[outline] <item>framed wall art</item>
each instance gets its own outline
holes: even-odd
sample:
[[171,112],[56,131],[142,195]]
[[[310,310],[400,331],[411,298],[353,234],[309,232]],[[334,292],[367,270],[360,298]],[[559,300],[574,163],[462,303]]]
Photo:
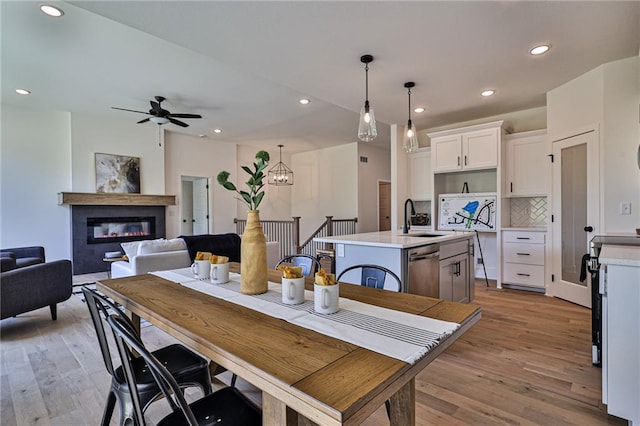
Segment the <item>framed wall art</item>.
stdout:
[[99,153],[95,153],[96,193],[140,193],[140,158],[127,156]]

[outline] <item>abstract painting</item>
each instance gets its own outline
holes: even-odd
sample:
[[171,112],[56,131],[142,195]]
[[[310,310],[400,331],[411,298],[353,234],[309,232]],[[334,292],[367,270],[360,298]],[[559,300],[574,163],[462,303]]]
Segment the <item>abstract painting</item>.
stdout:
[[140,158],[118,155],[95,153],[95,159],[96,181],[96,193],[140,193]]

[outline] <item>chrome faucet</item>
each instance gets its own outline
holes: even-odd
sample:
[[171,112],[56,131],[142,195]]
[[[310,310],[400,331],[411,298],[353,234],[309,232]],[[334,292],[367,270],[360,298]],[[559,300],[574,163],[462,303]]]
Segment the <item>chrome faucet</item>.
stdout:
[[403,234],[408,234],[409,228],[410,230],[410,225],[408,221],[407,220],[407,213],[406,215],[407,204],[409,203],[411,207],[411,215],[415,215],[415,209],[413,201],[410,199],[406,199],[405,204],[404,202],[404,207],[403,211],[404,215]]

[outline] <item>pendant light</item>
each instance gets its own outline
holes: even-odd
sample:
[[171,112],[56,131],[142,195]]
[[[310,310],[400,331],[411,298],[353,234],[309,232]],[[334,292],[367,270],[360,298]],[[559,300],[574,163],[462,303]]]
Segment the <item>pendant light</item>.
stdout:
[[294,181],[294,174],[292,170],[284,164],[281,160],[281,153],[283,145],[278,145],[280,151],[279,162],[272,167],[268,172],[268,183],[271,185],[281,186],[286,185],[293,185]]
[[403,150],[408,153],[416,151],[420,147],[418,146],[417,133],[415,127],[411,119],[411,103],[410,99],[411,93],[411,88],[415,87],[415,82],[405,82],[404,87],[408,89],[408,104],[409,116],[403,139]]
[[361,62],[365,64],[365,102],[360,112],[359,126],[358,131],[358,139],[365,142],[373,141],[377,135],[376,123],[373,108],[370,107],[368,96],[368,71],[369,69],[368,64],[374,60],[373,56],[367,54],[360,57]]

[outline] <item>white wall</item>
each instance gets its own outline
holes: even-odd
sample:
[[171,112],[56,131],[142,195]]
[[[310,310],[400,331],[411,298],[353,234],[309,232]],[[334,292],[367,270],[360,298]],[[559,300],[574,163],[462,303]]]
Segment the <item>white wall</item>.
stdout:
[[236,166],[236,144],[215,140],[211,138],[199,138],[166,131],[164,148],[166,161],[158,165],[165,173],[164,184],[167,194],[176,195],[176,205],[167,207],[166,225],[167,229],[167,238],[172,238],[181,234],[180,222],[183,199],[181,181],[181,176],[209,177],[210,181],[209,195],[210,207],[209,232],[213,234],[235,232],[235,226],[233,220],[236,216],[236,210],[234,194],[226,190],[217,183],[216,176],[221,170],[226,170],[232,173]]
[[344,145],[292,155],[292,161],[296,182],[292,189],[292,216],[301,216],[301,239],[305,239],[323,223],[326,216],[332,216],[336,219],[345,219],[358,217],[358,174],[357,159],[358,151],[357,142]]
[[[389,150],[373,146],[369,143],[357,142],[358,151],[356,160],[358,165],[357,183],[358,181],[358,215],[357,232],[371,232],[378,231],[378,214],[379,210],[378,201],[378,182],[381,180],[390,181],[391,177],[391,171],[390,154]],[[360,156],[367,157],[367,163],[360,162]]]
[[0,247],[43,246],[47,260],[71,259],[70,207],[57,205],[57,193],[71,190],[71,169],[70,114],[66,112],[33,110],[3,104],[1,121],[0,164]]
[[[549,92],[547,96],[548,110],[548,133],[550,141],[570,136],[588,128],[600,128],[601,224],[599,233],[632,232],[640,225],[640,172],[636,162],[640,133],[638,125],[638,110],[640,102],[640,83],[638,78],[640,65],[640,58],[632,57],[603,65]],[[620,215],[619,206],[621,202],[631,202],[631,215]]]

